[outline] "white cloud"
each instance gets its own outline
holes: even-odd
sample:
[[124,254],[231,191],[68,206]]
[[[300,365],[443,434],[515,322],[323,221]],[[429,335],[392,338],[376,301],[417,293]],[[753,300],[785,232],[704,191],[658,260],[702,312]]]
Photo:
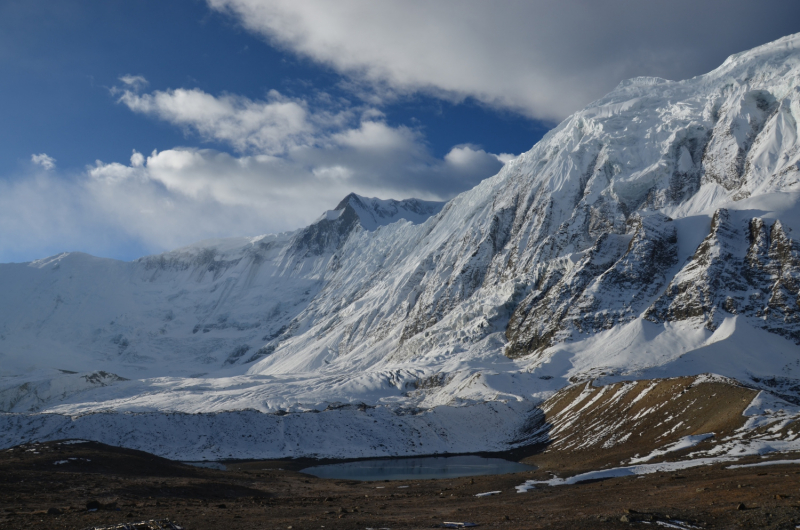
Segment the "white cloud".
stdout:
[[134,149],[131,156],[130,161],[132,167],[142,167],[144,164],[144,156],[138,152]]
[[725,57],[797,30],[790,21],[797,18],[798,8],[794,2],[769,2],[768,6],[743,0],[674,0],[668,3],[625,0],[555,2],[550,0],[534,0],[523,2],[488,2],[481,0],[460,0],[375,2],[370,0],[206,0],[211,7],[236,17],[246,29],[260,34],[273,43],[331,67],[347,76],[353,87],[371,87],[373,97],[400,92],[423,91],[456,101],[470,96],[487,104],[519,111],[531,117],[558,120],[608,92],[623,79],[646,74],[678,79],[700,74],[720,64]]
[[479,164],[485,163],[487,160],[495,162],[500,159],[496,156],[490,155],[481,149],[474,148],[473,146],[466,145],[453,147],[450,152],[445,155],[445,161],[457,167],[470,167]]
[[516,155],[514,155],[510,153],[499,153],[501,154],[494,155],[500,162],[504,164],[516,158]]
[[202,239],[238,235],[253,235],[294,229],[306,223],[319,213],[311,210],[319,206],[321,197],[308,196],[308,206],[301,204],[299,195],[292,186],[282,185],[280,180],[263,180],[258,172],[272,170],[268,161],[260,157],[237,158],[216,151],[185,149],[175,149],[151,153],[141,167],[99,163],[87,170],[87,175],[79,184],[80,189],[106,226],[111,226],[137,242],[148,252],[167,250]]
[[35,173],[11,179],[0,179],[0,237],[3,241],[0,251],[0,262],[23,261],[44,257],[65,251],[83,251],[103,256],[116,255],[126,255],[132,247],[143,251],[119,226],[110,222],[106,216],[100,214],[96,200],[90,195],[82,184],[82,179],[74,180],[54,171]]
[[[329,100],[322,101],[325,109],[298,98],[290,99],[272,90],[266,100],[254,100],[230,94],[215,96],[198,89],[175,89],[144,94],[123,90],[120,101],[131,109],[192,129],[207,139],[226,142],[245,156],[238,158],[207,150],[175,149],[164,151],[147,158],[147,170],[166,186],[197,197],[206,192],[224,203],[236,194],[237,178],[230,175],[245,175],[250,167],[258,167],[260,181],[269,182],[272,193],[278,193],[275,182],[285,180],[287,185],[305,186],[304,179],[324,176],[352,186],[346,192],[377,193],[406,197],[412,195],[422,198],[448,198],[496,172],[504,162],[497,156],[471,146],[458,146],[441,161],[430,154],[420,131],[404,126],[391,126],[386,123],[382,111],[367,107],[337,107]],[[144,156],[134,151],[130,168],[141,167],[145,162]],[[109,165],[102,170],[117,174],[118,168]],[[219,172],[214,176],[206,171],[212,167]],[[257,195],[245,190],[242,195],[248,197]],[[248,180],[247,186],[260,186]]]
[[329,116],[310,117],[303,101],[286,98],[271,90],[268,101],[254,101],[241,96],[227,95],[216,97],[197,89],[179,89],[142,94],[125,89],[119,100],[133,111],[153,116],[178,126],[190,129],[200,134],[204,139],[222,141],[230,144],[240,152],[255,151],[276,154],[281,153],[299,143],[307,143],[314,130],[312,120],[321,121]]
[[149,84],[145,77],[138,75],[131,75],[130,74],[119,77],[119,80],[123,82],[129,88],[135,90],[139,90],[143,88]]
[[55,164],[56,160],[45,153],[35,154],[31,155],[31,161],[35,164],[40,166],[46,170],[51,170],[55,168]]
[[359,127],[347,130],[334,135],[331,139],[339,145],[361,150],[376,151],[381,151],[401,149],[414,149],[416,143],[419,139],[419,135],[410,129],[402,126],[394,128],[387,125],[382,121],[362,121]]
[[350,179],[353,177],[353,173],[349,168],[339,165],[335,165],[331,166],[323,166],[315,167],[312,171],[313,175],[324,181],[333,180],[341,180],[339,181]]

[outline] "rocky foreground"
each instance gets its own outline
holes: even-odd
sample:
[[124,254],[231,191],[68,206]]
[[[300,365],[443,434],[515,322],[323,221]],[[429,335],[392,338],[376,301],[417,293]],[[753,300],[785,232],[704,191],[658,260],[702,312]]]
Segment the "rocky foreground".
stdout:
[[[368,482],[317,479],[295,471],[308,461],[254,461],[231,464],[226,471],[196,468],[143,453],[94,443],[70,444],[52,442],[16,447],[0,455],[0,528],[86,529],[127,522],[168,519],[186,529],[296,529],[441,528],[444,522],[474,522],[483,527],[510,529],[547,528],[626,528],[647,523],[672,528],[794,528],[800,519],[800,466],[788,464],[730,469],[723,463],[672,472],[624,477],[559,486],[541,486],[522,494],[515,487],[529,479],[547,479],[551,474],[543,469],[528,473],[443,480]],[[500,491],[496,496],[476,497],[476,493]],[[53,462],[67,460],[54,471]],[[800,459],[800,453],[780,457]]]
[[359,482],[316,478],[298,471],[322,461],[305,458],[274,460],[227,461],[225,470],[198,468],[144,452],[81,440],[60,440],[20,445],[0,452],[0,528],[59,528],[80,530],[156,519],[188,529],[435,528],[450,522],[472,522],[482,526],[508,528],[623,528],[644,523],[669,528],[795,528],[800,518],[800,450],[794,445],[799,417],[793,407],[768,394],[719,377],[703,376],[615,383],[603,386],[576,384],[555,394],[543,404],[524,433],[532,443],[499,456],[539,466],[536,470],[511,474],[450,479]]

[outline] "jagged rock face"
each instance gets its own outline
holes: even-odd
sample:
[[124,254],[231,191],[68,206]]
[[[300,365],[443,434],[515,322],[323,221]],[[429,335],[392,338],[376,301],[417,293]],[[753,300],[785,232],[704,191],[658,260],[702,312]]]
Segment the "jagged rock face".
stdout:
[[[782,51],[795,45],[796,35],[771,49],[759,49],[732,57],[722,67],[706,76],[678,83],[655,79],[637,79],[622,84],[613,93],[565,121],[529,152],[507,166],[493,182],[481,186],[487,198],[462,215],[464,230],[425,255],[428,271],[416,273],[418,295],[404,315],[403,341],[434,327],[478,292],[512,279],[523,282],[526,295],[514,312],[505,334],[511,343],[507,351],[513,358],[541,350],[582,333],[593,333],[641,315],[670,281],[666,276],[676,264],[676,231],[647,229],[634,237],[630,225],[645,211],[661,210],[669,216],[703,210],[702,206],[771,191],[798,190],[800,150],[797,145],[797,118],[800,114],[797,54]],[[705,318],[700,306],[674,307],[667,319]],[[728,276],[708,285],[709,292],[718,292],[726,281],[739,281]],[[442,224],[458,206],[454,204],[442,212]],[[626,252],[625,240],[634,239],[635,252]],[[638,269],[649,273],[626,278]],[[704,303],[707,312],[714,304]]]
[[701,318],[709,329],[715,329],[723,315],[740,315],[756,319],[765,330],[784,336],[800,345],[800,245],[788,236],[780,221],[775,221],[769,226],[762,218],[753,218],[737,227],[728,209],[719,209],[714,214],[710,231],[691,259],[674,278],[664,293],[645,313],[647,318],[655,322],[683,320],[696,317]]
[[721,209],[716,212],[712,220],[710,233],[699,246],[691,260],[675,277],[664,294],[647,312],[647,316],[655,321],[662,320],[683,320],[695,317],[703,318],[708,328],[713,328],[714,312],[724,304],[732,310],[727,293],[731,291],[744,291],[746,287],[737,262],[737,233],[727,210]]
[[506,353],[512,357],[521,356],[533,351],[541,351],[556,342],[567,340],[575,333],[594,333],[634,319],[664,286],[667,273],[677,260],[677,235],[671,219],[659,214],[646,216],[632,215],[628,221],[629,231],[624,235],[608,233],[602,235],[584,258],[566,273],[558,269],[547,272],[539,281],[539,285],[516,309],[511,319],[506,333],[511,345]]

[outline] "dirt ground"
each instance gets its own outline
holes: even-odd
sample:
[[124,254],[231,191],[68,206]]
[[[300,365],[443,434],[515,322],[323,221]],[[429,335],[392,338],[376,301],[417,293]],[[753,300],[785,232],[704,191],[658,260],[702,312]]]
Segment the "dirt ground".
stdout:
[[[531,478],[546,478],[550,474],[543,470],[515,474],[439,480],[362,482],[319,479],[296,472],[309,461],[260,461],[232,463],[225,471],[192,467],[144,453],[89,442],[76,444],[52,442],[0,451],[0,529],[83,529],[118,523],[167,518],[188,530],[223,529],[298,529],[437,528],[447,521],[470,521],[482,527],[509,529],[550,528],[576,529],[619,528],[796,528],[800,519],[800,465],[777,465],[731,470],[720,464],[669,473],[611,479],[569,486],[543,487],[521,494],[513,488]],[[496,496],[476,497],[479,492],[500,491]],[[779,455],[778,459],[800,459],[800,455]]]

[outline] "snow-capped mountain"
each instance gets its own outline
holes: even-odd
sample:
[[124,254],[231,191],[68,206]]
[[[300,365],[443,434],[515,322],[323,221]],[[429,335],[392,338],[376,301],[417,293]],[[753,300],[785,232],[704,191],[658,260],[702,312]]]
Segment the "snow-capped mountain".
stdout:
[[[400,433],[404,428],[437,431],[454,408],[469,406],[476,425],[507,425],[491,436],[455,426],[458,447],[499,448],[525,441],[526,423],[538,402],[571,382],[717,373],[800,400],[800,249],[795,235],[800,228],[800,33],[734,56],[711,73],[681,82],[642,77],[623,82],[608,95],[569,117],[526,153],[507,163],[497,175],[444,204],[414,200],[386,201],[350,195],[308,227],[286,234],[212,241],[127,263],[72,253],[30,263],[0,265],[0,410],[25,414],[1,416],[21,432],[57,436],[34,411],[71,415],[93,412],[199,413],[250,410],[268,413],[338,410],[344,403],[396,412],[390,418],[373,411],[368,418],[398,436],[364,450],[364,456],[431,452]],[[321,428],[316,414],[303,414],[291,421],[296,432]],[[354,413],[337,423],[344,432],[364,420]],[[396,420],[413,412],[428,420]],[[308,454],[294,445],[281,454]],[[333,455],[316,445],[308,453]],[[457,447],[437,442],[436,451]]]
[[400,201],[394,200],[383,200],[375,198],[366,198],[353,193],[344,198],[333,211],[342,211],[348,208],[352,209],[358,217],[361,225],[364,229],[371,231],[383,226],[402,220],[406,220],[416,224],[422,223],[432,216],[439,213],[444,206],[444,202],[424,201],[417,199],[408,199]]

